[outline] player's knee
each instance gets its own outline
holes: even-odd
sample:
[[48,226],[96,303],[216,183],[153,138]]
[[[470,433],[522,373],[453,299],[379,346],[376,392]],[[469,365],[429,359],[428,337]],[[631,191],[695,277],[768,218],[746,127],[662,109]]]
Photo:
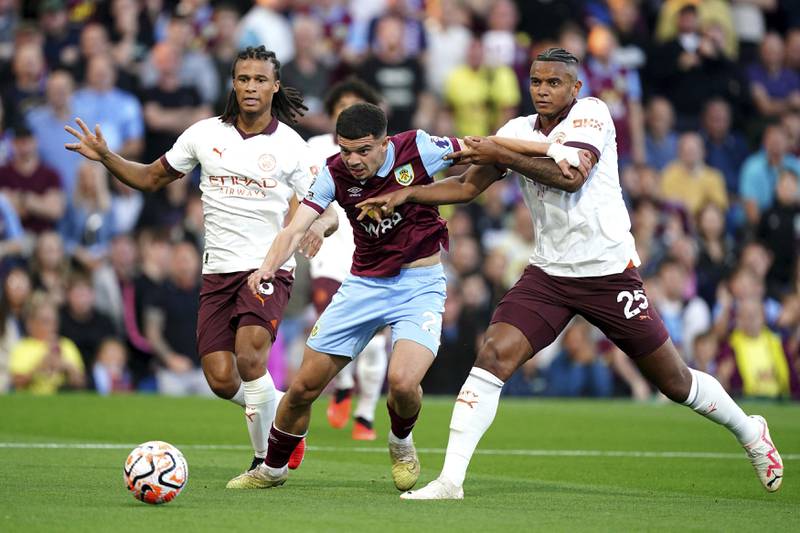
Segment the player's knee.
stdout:
[[295,379],[286,392],[284,399],[287,403],[290,409],[300,408],[310,405],[322,393],[322,388],[308,382],[302,379]]
[[266,353],[251,346],[247,346],[237,352],[237,366],[239,373],[245,381],[256,379],[262,375],[266,366],[267,358]]
[[503,357],[503,354],[495,340],[487,337],[480,349],[476,359],[475,366],[488,371],[503,381],[508,380],[516,369],[517,365],[512,361],[507,358]]
[[684,402],[688,397],[690,392],[692,380],[691,374],[687,366],[665,376],[659,378],[659,382],[656,384],[660,391],[671,400],[678,403]]
[[223,399],[232,399],[238,390],[240,383],[236,380],[231,375],[207,370],[204,369],[204,373],[209,386],[215,395]]
[[388,391],[390,396],[402,402],[407,401],[411,401],[418,397],[421,393],[421,387],[417,381],[401,373],[395,372],[388,375]]

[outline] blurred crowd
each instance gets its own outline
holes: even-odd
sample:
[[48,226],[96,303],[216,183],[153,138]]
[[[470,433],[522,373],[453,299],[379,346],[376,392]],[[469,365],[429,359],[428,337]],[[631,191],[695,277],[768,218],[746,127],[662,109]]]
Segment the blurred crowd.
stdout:
[[[263,44],[282,61],[282,83],[299,88],[309,109],[296,128],[305,138],[333,130],[324,103],[329,86],[354,74],[380,91],[392,133],[418,127],[439,135],[488,135],[512,117],[535,113],[528,92],[530,59],[549,46],[563,46],[581,59],[582,96],[595,96],[607,102],[616,126],[621,179],[651,305],[661,314],[678,349],[690,365],[715,375],[734,394],[762,398],[800,398],[800,261],[800,2],[787,0],[225,0],[0,0],[0,391],[25,390],[42,393],[89,388],[104,394],[137,390],[176,394],[208,394],[194,344],[203,240],[203,213],[195,174],[154,194],[142,194],[109,177],[104,168],[62,148],[71,139],[62,127],[80,115],[88,125],[100,124],[111,149],[130,159],[149,163],[163,154],[190,123],[220,113],[231,89],[230,64],[240,47]],[[451,245],[446,261],[449,283],[439,356],[422,385],[428,393],[455,393],[463,383],[494,306],[520,275],[534,244],[532,224],[515,179],[508,178],[492,185],[476,204],[441,210],[450,223]],[[630,361],[589,324],[577,318],[554,344],[525,365],[506,385],[506,394],[649,397],[654,393]],[[301,260],[290,305],[269,362],[276,384],[284,386],[296,367],[310,323],[307,265]]]

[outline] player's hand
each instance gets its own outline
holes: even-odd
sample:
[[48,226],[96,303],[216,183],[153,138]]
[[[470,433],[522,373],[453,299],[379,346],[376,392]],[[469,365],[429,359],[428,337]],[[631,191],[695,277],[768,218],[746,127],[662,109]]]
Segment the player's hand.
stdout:
[[302,238],[298,246],[298,249],[306,258],[311,259],[317,254],[320,249],[324,239],[324,233],[317,221],[311,224],[311,225]]
[[384,218],[392,215],[396,207],[406,202],[413,188],[405,188],[394,192],[366,199],[358,203],[355,207],[361,210],[357,218],[359,222],[367,215],[378,223]]
[[99,161],[110,153],[107,143],[103,136],[99,125],[96,125],[93,134],[84,122],[79,118],[74,119],[80,128],[81,132],[66,124],[64,129],[79,140],[74,143],[65,143],[65,149],[76,152],[91,160]]
[[247,285],[253,295],[254,296],[259,297],[260,294],[259,289],[262,284],[270,282],[275,276],[275,272],[268,270],[262,266],[262,267],[251,273],[248,277]]
[[502,153],[502,147],[494,141],[484,137],[469,136],[464,138],[464,143],[467,147],[459,151],[445,155],[444,160],[453,160],[460,164],[490,165],[499,164]]

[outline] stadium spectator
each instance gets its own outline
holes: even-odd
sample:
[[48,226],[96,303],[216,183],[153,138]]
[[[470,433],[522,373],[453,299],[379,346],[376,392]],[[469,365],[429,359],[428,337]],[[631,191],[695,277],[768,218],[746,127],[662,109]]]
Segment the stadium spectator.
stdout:
[[106,54],[98,54],[89,60],[87,69],[86,86],[78,90],[73,96],[72,107],[74,114],[82,117],[92,126],[99,125],[108,144],[116,151],[129,157],[140,157],[144,148],[144,127],[141,104],[132,94],[115,87],[117,72],[110,56]]
[[[573,23],[566,23],[561,28],[558,39],[559,45],[563,48],[574,54],[581,62],[578,72],[578,79],[582,82],[582,86],[579,92],[579,98],[587,97],[592,95],[588,86],[586,72],[583,64],[587,51],[588,44],[586,35],[581,26]],[[523,114],[531,114],[535,112],[532,103],[528,103],[524,97],[520,107]]]
[[503,279],[506,286],[512,287],[527,265],[535,247],[535,230],[528,210],[525,203],[519,202],[513,206],[510,216],[506,218],[503,230],[495,235],[488,244],[488,251],[498,250],[504,252],[506,260],[506,268]]
[[47,295],[55,305],[61,305],[65,300],[66,289],[70,268],[70,259],[65,253],[63,240],[58,232],[47,230],[38,235],[30,262],[30,270],[34,289]]
[[80,34],[79,29],[70,23],[66,6],[63,0],[44,0],[39,3],[38,9],[39,17],[39,23],[45,38],[44,47],[44,55],[48,66],[52,69],[56,67],[73,65],[79,57],[79,49],[78,45]]
[[778,117],[787,111],[800,111],[800,77],[798,73],[786,67],[784,63],[784,44],[781,36],[775,33],[768,33],[761,43],[759,63],[750,66],[747,71],[748,80],[753,101],[758,112],[765,118]]
[[[126,233],[121,233],[112,238],[107,262],[92,273],[92,279],[97,309],[111,318],[115,331],[124,332],[124,338],[128,339],[131,332],[136,324],[133,286],[133,280],[136,273],[137,257],[137,249],[131,236]],[[134,328],[137,333],[139,328]]]
[[238,48],[244,48],[251,46],[256,47],[262,45],[275,52],[277,58],[284,64],[292,60],[295,54],[295,48],[292,30],[290,23],[282,13],[288,4],[288,0],[256,0],[253,6],[241,20],[239,28],[239,36]]
[[8,271],[11,266],[22,261],[22,255],[25,243],[25,236],[20,219],[12,204],[8,200],[4,194],[0,192],[0,276],[4,276]]
[[780,121],[781,125],[784,127],[787,137],[788,153],[795,156],[800,156],[800,113],[796,112],[782,114]]
[[25,334],[23,314],[32,290],[31,280],[26,270],[20,267],[14,267],[3,277],[2,292],[0,296],[0,393],[4,393],[9,390],[11,383],[11,375],[9,369],[11,350]]
[[79,351],[72,341],[58,335],[59,321],[56,306],[47,294],[35,293],[27,304],[25,311],[25,322],[28,335],[18,341],[12,349],[10,357],[10,368],[14,389],[18,391],[29,391],[35,394],[53,394],[64,388],[75,389],[83,389],[86,382],[85,369]]
[[719,350],[719,341],[711,330],[700,333],[693,339],[693,359],[690,363],[693,368],[717,377],[717,370]]
[[519,15],[517,4],[511,0],[493,0],[486,20],[487,29],[481,37],[485,56],[485,64],[490,67],[506,66],[512,69],[517,76],[521,89],[527,89],[529,85],[529,78],[530,44],[528,36],[517,32],[517,28],[519,21]]
[[296,88],[303,94],[304,104],[308,107],[308,111],[298,121],[298,125],[295,129],[304,138],[330,131],[332,127],[323,105],[323,98],[329,86],[330,74],[324,55],[323,27],[318,20],[308,16],[300,15],[294,19],[292,23],[296,45],[296,53],[293,59],[282,67],[282,82]]
[[13,79],[9,80],[8,78],[3,80],[2,99],[4,110],[5,123],[12,127],[23,124],[26,112],[43,102],[44,91],[45,71],[46,67],[43,52],[40,44],[31,42],[15,48],[12,65]]
[[[83,272],[76,271],[71,274],[67,285],[66,300],[59,313],[59,332],[61,336],[70,339],[78,349],[81,355],[84,368],[92,369],[96,361],[102,341],[106,338],[116,336],[117,332],[110,318],[95,307],[95,295],[89,275]],[[89,379],[89,387],[94,389],[91,373]]]
[[406,39],[404,19],[393,16],[386,16],[377,23],[376,34],[377,44],[374,51],[359,68],[358,73],[359,77],[382,93],[388,106],[389,134],[410,130],[412,125],[425,129],[435,115],[436,103],[433,96],[425,91],[425,75],[420,61],[415,57],[408,55],[405,46]]
[[697,274],[697,293],[710,306],[715,305],[717,287],[736,266],[736,243],[729,233],[725,231],[725,212],[720,206],[712,202],[708,202],[701,207],[696,217],[696,228],[698,251],[696,274]]
[[650,45],[646,36],[649,32],[639,3],[633,0],[617,0],[607,3],[610,11],[612,25],[610,29],[614,32],[619,45],[615,53],[615,61],[624,68],[631,69],[640,69],[646,65],[646,52]]
[[707,201],[715,203],[722,209],[728,209],[728,198],[724,178],[719,171],[708,166],[704,160],[704,145],[701,137],[695,133],[683,133],[679,139],[678,144],[678,158],[664,169],[661,184],[661,192],[663,199],[682,206],[693,218]]
[[739,56],[740,62],[749,63],[755,60],[757,56],[759,45],[765,37],[767,29],[766,18],[767,12],[774,14],[778,6],[779,0],[737,0],[732,2],[730,7],[736,36],[738,40]]
[[[169,44],[178,52],[180,59],[180,67],[178,74],[180,84],[194,87],[200,96],[202,102],[210,106],[214,105],[220,96],[220,86],[214,63],[210,56],[202,49],[193,48],[193,31],[188,18],[174,13],[167,25],[163,43]],[[149,55],[143,63],[140,76],[142,87],[149,88],[158,85],[160,73],[155,64],[154,50],[151,50]],[[270,27],[270,33],[276,29]]]
[[429,46],[426,67],[427,88],[439,97],[443,97],[446,81],[453,70],[467,64],[467,52],[473,37],[468,27],[468,14],[459,0],[441,0],[439,11],[436,16],[428,18],[425,24],[426,33]]
[[14,39],[17,28],[20,22],[19,7],[17,3],[13,1],[7,0],[0,3],[0,63],[4,63],[10,59],[13,55],[14,49]]
[[748,145],[742,135],[732,129],[732,121],[730,104],[722,98],[716,98],[708,101],[703,112],[700,134],[704,142],[705,150],[705,160],[707,164],[721,172],[724,177],[728,196],[735,199],[738,195],[740,169],[749,151]]
[[78,168],[78,179],[72,199],[59,226],[59,231],[63,237],[66,253],[84,268],[92,271],[100,267],[106,257],[115,225],[110,194],[108,188],[108,177],[104,167],[94,162],[83,161]]
[[647,197],[642,197],[634,202],[632,213],[632,231],[636,244],[636,249],[641,261],[640,267],[643,277],[648,278],[654,275],[667,253],[666,247],[659,234],[662,229],[662,211],[655,201]]
[[799,258],[798,253],[800,249],[800,197],[798,193],[798,186],[800,179],[797,174],[788,169],[782,169],[778,177],[775,192],[775,201],[771,207],[763,213],[759,224],[758,237],[766,246],[769,250],[773,259],[772,265],[767,275],[767,283],[771,293],[777,295],[783,295],[789,291],[793,269]]
[[[406,56],[418,58],[423,62],[428,46],[424,29],[421,19],[423,3],[421,0],[383,0],[382,10],[368,22],[366,36],[367,40],[363,42],[358,39],[350,39],[351,46],[362,53],[367,52],[378,54],[381,47],[385,45],[380,35],[380,27],[385,19],[393,18],[401,22],[404,37],[401,45]],[[356,32],[356,36],[361,36],[360,32]]]
[[110,8],[111,24],[110,28],[112,47],[112,55],[116,64],[121,72],[132,75],[137,74],[136,70],[141,62],[146,56],[146,52],[151,43],[146,42],[149,36],[144,22],[140,3],[135,0],[112,0]]
[[748,157],[742,165],[739,181],[739,194],[744,204],[746,219],[747,223],[753,227],[757,227],[762,213],[773,205],[775,191],[779,173],[782,168],[789,168],[795,175],[800,176],[800,159],[788,153],[786,134],[782,126],[778,125],[770,125],[765,129],[762,140],[762,149]]
[[516,114],[520,98],[517,79],[512,69],[505,65],[489,66],[485,61],[483,45],[479,39],[472,39],[467,48],[467,63],[454,68],[446,79],[444,90],[444,100],[453,114],[454,131],[457,136],[477,135],[484,136],[494,133],[498,128]]
[[544,394],[550,396],[581,397],[606,397],[611,396],[613,389],[613,373],[599,352],[597,343],[593,338],[591,325],[581,317],[576,317],[565,330],[562,340],[562,350],[547,369],[546,374],[547,386]]
[[651,302],[657,309],[678,351],[687,363],[693,361],[693,355],[692,351],[694,338],[699,334],[709,329],[711,325],[711,315],[708,305],[698,297],[686,298],[688,278],[684,265],[673,259],[667,259],[660,264],[657,277],[658,288],[657,293],[651,296]]
[[674,113],[672,105],[665,97],[655,96],[648,101],[646,111],[646,119],[645,148],[647,165],[659,171],[663,170],[669,163],[676,159],[678,151],[678,134],[674,129]]
[[11,161],[0,169],[0,190],[13,205],[26,231],[37,234],[54,228],[64,213],[66,201],[59,176],[55,171],[42,163],[38,154],[37,142],[32,132],[23,124],[14,128],[13,153]]
[[200,258],[195,246],[187,241],[173,245],[170,254],[171,258],[168,278],[159,292],[151,294],[149,298],[143,302],[143,330],[159,363],[156,373],[158,393],[172,395],[202,394],[208,396],[213,394],[200,367],[200,359],[197,352],[196,336],[197,332],[197,315],[200,290]]
[[607,104],[611,113],[617,133],[617,147],[621,166],[626,166],[628,162],[645,163],[646,153],[644,133],[644,120],[641,102],[642,90],[638,72],[621,66],[616,59],[618,44],[615,35],[605,26],[597,25],[589,32],[588,43],[589,58],[583,63],[589,92]]
[[144,204],[144,197],[143,193],[128,186],[116,180],[111,180],[111,202],[113,214],[114,226],[112,232],[115,235],[122,233],[131,234],[139,221]]
[[92,375],[95,388],[100,395],[129,392],[133,390],[132,380],[129,371],[126,366],[127,360],[127,350],[124,344],[115,338],[107,338],[99,345],[95,362],[92,368]]
[[214,11],[213,18],[214,37],[211,42],[209,51],[216,68],[220,95],[214,105],[215,114],[222,114],[227,100],[227,95],[232,87],[230,67],[239,50],[237,42],[237,28],[240,18],[238,10],[231,4],[224,3],[217,6]]
[[758,298],[747,298],[738,301],[735,327],[727,338],[720,357],[718,372],[721,381],[731,391],[740,393],[747,398],[788,398],[790,394],[790,371],[788,361],[780,337],[765,325],[763,303]]
[[88,71],[94,58],[107,57],[111,58],[115,74],[111,86],[115,85],[121,90],[128,92],[136,92],[139,88],[139,76],[135,73],[130,73],[123,68],[117,68],[114,62],[116,58],[112,55],[114,51],[113,46],[109,38],[108,31],[100,22],[89,22],[81,28],[79,47],[80,51],[80,59],[69,67],[76,81],[80,85],[90,84]]
[[74,91],[74,81],[71,74],[65,70],[56,70],[48,76],[46,86],[46,101],[44,105],[34,107],[27,115],[27,123],[37,140],[38,150],[43,163],[57,171],[68,203],[70,201],[75,187],[77,170],[81,157],[63,149],[64,142],[69,142],[70,135],[63,130],[63,125],[72,119],[72,98]]

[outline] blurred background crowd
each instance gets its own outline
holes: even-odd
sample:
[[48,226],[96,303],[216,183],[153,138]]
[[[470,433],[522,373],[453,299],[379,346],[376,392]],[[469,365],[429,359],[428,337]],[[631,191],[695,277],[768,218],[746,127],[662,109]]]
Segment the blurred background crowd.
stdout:
[[[167,151],[180,133],[197,120],[220,113],[231,87],[230,64],[240,47],[263,44],[282,61],[282,82],[300,89],[310,110],[296,128],[305,138],[333,130],[324,105],[326,90],[335,82],[355,74],[382,93],[391,133],[419,127],[440,135],[488,135],[512,117],[535,113],[527,90],[531,58],[548,46],[562,46],[581,58],[582,96],[595,96],[607,102],[616,126],[621,178],[651,306],[656,307],[687,363],[714,375],[736,396],[779,399],[800,398],[800,261],[800,2],[793,0],[231,0],[0,0],[0,391],[27,390],[45,394],[67,389],[89,389],[105,394],[137,390],[176,394],[207,394],[195,347],[203,216],[196,175],[177,181],[158,193],[142,194],[109,177],[104,168],[62,148],[69,138],[62,126],[80,115],[89,125],[100,124],[111,148],[127,158],[149,163]],[[428,393],[457,393],[468,371],[494,306],[522,272],[533,247],[532,223],[514,178],[493,184],[475,204],[441,210],[449,222],[448,291],[439,356],[422,385]],[[629,360],[588,323],[576,318],[556,343],[529,362],[506,384],[505,394],[650,398],[654,393]],[[277,386],[284,386],[297,366],[313,315],[309,305],[307,264],[301,260],[290,304],[269,362]]]

